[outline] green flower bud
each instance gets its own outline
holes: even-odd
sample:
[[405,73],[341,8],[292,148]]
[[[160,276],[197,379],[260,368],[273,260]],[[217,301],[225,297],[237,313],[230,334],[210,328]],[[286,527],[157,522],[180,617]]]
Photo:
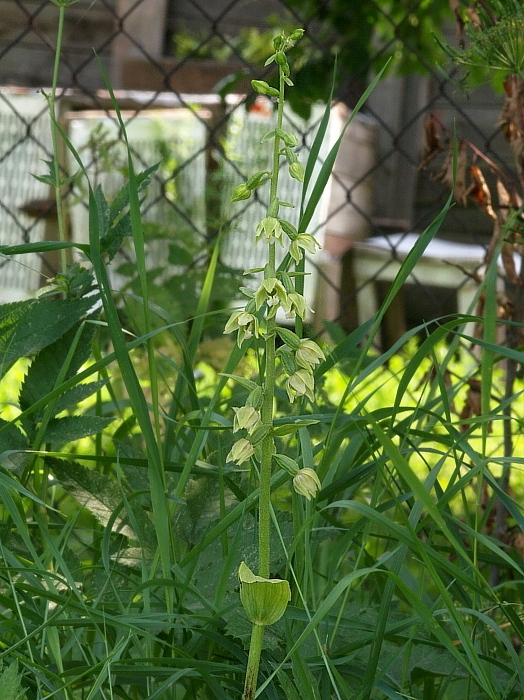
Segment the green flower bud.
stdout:
[[286,147],[292,148],[298,145],[298,140],[296,136],[280,128],[275,129],[275,134],[281,139],[282,139]]
[[288,293],[294,292],[294,286],[292,280],[290,276],[287,272],[281,271],[279,274],[281,280],[284,287]]
[[292,352],[286,345],[278,350],[278,355],[285,370],[288,375],[293,375],[297,370],[296,363]]
[[277,36],[273,38],[273,46],[275,50],[275,51],[279,51],[282,46],[284,42],[284,37],[281,35],[277,35]]
[[290,34],[289,39],[292,41],[296,41],[301,38],[304,34],[305,30],[301,28],[299,28],[295,30]]
[[290,588],[288,581],[279,579],[266,579],[255,575],[243,561],[239,567],[240,593],[241,601],[250,623],[264,626],[273,624],[281,618],[291,597]]
[[246,403],[247,406],[252,406],[258,410],[261,407],[263,398],[263,391],[261,386],[257,386],[256,388],[251,391],[247,398]]
[[244,183],[239,185],[235,188],[231,197],[231,202],[234,202],[244,200],[250,198],[251,194],[251,190]]
[[277,327],[276,331],[283,341],[288,346],[293,350],[298,350],[302,341],[301,340],[298,335],[289,329],[285,328]]
[[267,82],[259,80],[252,80],[251,83],[253,90],[259,94],[276,97],[280,95],[279,90],[270,86]]
[[290,165],[298,161],[298,157],[294,151],[290,148],[286,147],[284,150],[284,154],[289,165]]
[[287,59],[285,53],[282,51],[278,51],[275,55],[275,62],[280,66],[285,65],[283,64],[287,63]]
[[297,229],[289,222],[283,219],[279,219],[281,226],[283,230],[288,236],[292,241],[299,235]]
[[297,179],[300,183],[304,181],[305,174],[304,167],[301,162],[297,160],[289,165],[289,172],[292,178]]
[[286,455],[280,454],[274,454],[273,457],[278,466],[286,471],[293,477],[299,473],[299,468],[297,463],[292,459]]
[[293,477],[293,487],[298,494],[303,496],[308,500],[315,496],[321,488],[321,483],[315,471],[309,468],[303,468]]

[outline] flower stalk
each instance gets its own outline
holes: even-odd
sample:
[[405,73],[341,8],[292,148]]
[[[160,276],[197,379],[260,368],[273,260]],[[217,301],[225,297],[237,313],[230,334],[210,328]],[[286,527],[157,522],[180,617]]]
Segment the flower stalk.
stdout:
[[[249,199],[253,191],[269,181],[269,202],[266,215],[256,227],[255,242],[267,244],[267,262],[263,269],[263,277],[257,290],[240,289],[248,299],[245,308],[234,312],[226,324],[224,333],[237,333],[237,344],[240,348],[245,341],[257,341],[261,344],[262,358],[259,385],[250,393],[245,406],[234,408],[233,432],[242,434],[233,445],[226,459],[239,465],[254,460],[259,466],[258,535],[258,575],[254,575],[243,562],[240,567],[241,601],[248,617],[253,625],[245,682],[243,700],[252,700],[255,696],[265,627],[277,621],[284,613],[291,593],[287,580],[270,579],[271,545],[271,479],[274,466],[288,472],[295,491],[308,500],[315,497],[321,486],[315,471],[310,468],[300,469],[296,461],[289,456],[276,453],[275,437],[295,432],[304,422],[295,425],[274,427],[273,422],[278,363],[288,377],[284,384],[291,404],[299,397],[314,400],[314,368],[325,358],[321,348],[311,340],[301,338],[289,329],[278,327],[277,320],[279,310],[287,318],[298,321],[305,317],[307,306],[303,295],[297,292],[290,272],[276,268],[276,245],[284,247],[287,241],[291,260],[298,264],[306,251],[312,255],[319,245],[311,235],[297,230],[291,223],[281,218],[279,214],[282,204],[278,197],[280,163],[283,158],[287,161],[289,176],[299,181],[304,181],[304,168],[294,150],[299,140],[283,128],[286,86],[292,86],[286,53],[304,33],[300,28],[289,35],[278,35],[273,42],[275,52],[265,64],[275,62],[278,67],[278,89],[263,81],[252,81],[253,90],[276,100],[276,126],[262,138],[262,143],[272,139],[272,170],[257,172],[235,188],[231,198],[233,202]],[[277,350],[276,341],[277,334],[285,344]]]

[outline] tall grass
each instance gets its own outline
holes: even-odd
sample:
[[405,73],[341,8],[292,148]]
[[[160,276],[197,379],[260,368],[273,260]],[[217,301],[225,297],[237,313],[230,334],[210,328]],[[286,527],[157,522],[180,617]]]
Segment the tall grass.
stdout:
[[[1,569],[0,600],[0,683],[10,698],[224,700],[242,696],[252,627],[238,598],[238,571],[241,560],[255,571],[259,563],[259,482],[256,464],[227,462],[233,443],[233,407],[243,406],[264,372],[265,353],[250,343],[235,344],[220,374],[206,367],[203,379],[195,374],[220,248],[217,240],[189,334],[180,332],[183,322],[149,302],[140,207],[151,171],[137,173],[129,156],[129,181],[112,202],[89,185],[89,244],[80,248],[91,264],[88,271],[73,265],[41,299],[1,307],[0,352],[3,377],[19,358],[32,358],[17,398],[17,416],[0,422]],[[498,485],[496,469],[509,464],[494,436],[508,419],[519,432],[523,416],[505,413],[496,372],[507,358],[523,362],[523,352],[496,344],[496,309],[487,304],[479,358],[466,351],[465,324],[477,318],[454,316],[411,330],[387,352],[376,355],[371,345],[387,307],[439,228],[450,202],[408,256],[378,316],[338,342],[324,344],[325,359],[315,368],[316,396],[291,404],[284,388],[284,369],[276,362],[272,425],[276,451],[319,475],[321,488],[309,501],[292,488],[288,472],[273,467],[269,476],[270,557],[262,577],[289,580],[292,598],[280,620],[265,629],[256,697],[296,700],[407,698],[429,700],[522,698],[524,675],[521,659],[523,572],[518,535],[523,525],[521,506]],[[107,268],[120,239],[131,234],[140,277],[143,327],[123,328],[117,298],[110,286]],[[335,150],[316,184],[310,182],[318,141],[305,169],[302,232],[321,194]],[[480,376],[484,395],[479,414],[462,419],[457,415],[470,379]],[[512,539],[502,542],[492,536],[492,512],[496,497],[506,506]],[[3,254],[68,247],[60,243],[2,249]],[[164,356],[154,340],[164,337],[177,349],[177,358]],[[492,566],[498,567],[501,582],[493,589],[486,579]],[[55,120],[55,128],[83,169],[81,159]],[[86,438],[97,433],[96,450],[87,447]],[[510,465],[517,470],[524,461],[516,452]],[[76,407],[90,398],[87,410]]]

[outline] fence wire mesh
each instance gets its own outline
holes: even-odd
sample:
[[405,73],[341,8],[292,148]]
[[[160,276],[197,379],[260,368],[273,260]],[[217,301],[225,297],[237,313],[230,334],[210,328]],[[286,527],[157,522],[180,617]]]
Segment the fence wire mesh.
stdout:
[[[496,124],[503,99],[486,86],[469,97],[437,66],[438,45],[429,45],[418,30],[429,18],[453,42],[453,26],[447,0],[435,1],[431,12],[421,0],[392,3],[368,0],[364,25],[355,28],[344,24],[356,3],[235,0],[81,0],[67,8],[63,49],[58,77],[60,122],[85,161],[94,185],[101,184],[110,196],[126,178],[121,135],[96,58],[103,63],[118,97],[137,167],[142,170],[159,161],[145,206],[145,218],[149,225],[151,275],[158,285],[168,286],[166,274],[184,277],[206,261],[206,244],[223,229],[223,285],[227,286],[238,269],[257,266],[257,251],[249,241],[266,204],[263,195],[233,208],[228,202],[231,189],[255,170],[266,168],[260,137],[274,118],[270,102],[249,95],[249,79],[271,77],[271,67],[262,65],[272,33],[279,27],[305,27],[309,44],[298,55],[297,96],[286,113],[291,129],[300,135],[299,150],[305,157],[323,109],[315,100],[328,92],[335,48],[340,52],[339,81],[329,140],[332,144],[370,76],[389,55],[401,62],[405,72],[387,76],[347,131],[329,188],[311,225],[324,247],[318,263],[311,264],[306,291],[319,329],[326,320],[338,322],[348,331],[375,311],[415,238],[436,216],[449,195],[449,188],[420,167],[425,122],[449,127],[456,118],[457,132],[510,179],[514,177],[510,151]],[[56,216],[50,188],[31,175],[42,171],[52,156],[49,116],[41,89],[48,90],[53,78],[58,10],[51,0],[0,0],[0,243],[6,245],[56,238]],[[443,223],[439,238],[415,270],[383,325],[383,342],[392,343],[408,326],[470,307],[475,293],[474,277],[490,238],[493,224],[483,211],[471,206],[453,208]],[[41,276],[53,276],[56,263],[51,257],[0,259],[2,297],[13,300],[36,290]],[[68,201],[70,237],[85,240],[87,225],[84,184],[77,182],[63,195]],[[114,283],[121,286],[132,278],[133,259],[122,255]],[[296,202],[301,190],[294,180],[282,196]],[[73,159],[64,153],[61,167],[70,174],[76,168]]]

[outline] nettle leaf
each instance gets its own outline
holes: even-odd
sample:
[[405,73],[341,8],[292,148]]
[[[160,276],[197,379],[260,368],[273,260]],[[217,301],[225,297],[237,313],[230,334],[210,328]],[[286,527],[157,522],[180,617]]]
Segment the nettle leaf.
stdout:
[[69,416],[62,418],[57,418],[50,421],[47,427],[45,435],[45,441],[51,443],[64,444],[93,435],[101,433],[115,418],[106,418],[95,416]]
[[[150,556],[156,549],[157,545],[154,525],[149,517],[146,509],[140,505],[140,501],[135,498],[126,502],[126,514],[130,514],[129,525],[124,525],[124,510],[119,513],[115,513],[116,509],[122,507],[124,496],[119,485],[110,478],[86,467],[74,461],[68,461],[46,456],[45,461],[68,494],[93,513],[96,519],[105,526],[112,520],[111,529],[134,540],[138,540],[141,546],[143,555],[146,549]],[[119,562],[130,564],[129,550],[126,555],[122,554],[128,561],[123,561],[119,556]]]
[[34,354],[59,339],[76,323],[85,316],[94,303],[91,298],[67,300],[57,299],[32,300],[25,302],[4,305],[0,307],[0,378],[18,359]]
[[103,252],[107,253],[108,259],[111,262],[120,248],[124,239],[132,234],[130,215],[126,213],[119,219],[115,225],[111,227],[107,233],[101,237],[101,248]]
[[[0,455],[7,452],[11,453],[17,450],[26,450],[28,447],[28,442],[26,437],[17,426],[0,418]],[[9,467],[14,469],[23,468],[27,462],[29,458],[26,454],[14,452],[9,458]]]
[[98,221],[100,226],[100,230],[105,234],[108,230],[110,219],[110,205],[103,192],[101,185],[98,186],[94,194],[94,197],[98,212]]
[[[45,457],[44,460],[66,492],[83,506],[89,510],[102,525],[107,525],[111,519],[114,512],[122,503],[122,494],[117,483],[105,475],[90,469],[74,461],[67,461],[52,457]],[[122,518],[115,518],[112,529],[132,539],[138,539],[136,534],[132,528],[123,522]]]
[[2,700],[21,700],[26,697],[25,693],[21,687],[21,677],[18,672],[18,663],[15,661],[4,669],[0,667],[0,687],[2,691]]
[[75,406],[82,401],[96,393],[109,383],[109,378],[108,378],[97,381],[83,384],[80,384],[61,396],[57,402],[56,407],[55,414],[58,414],[64,410]]
[[[96,190],[95,197],[102,225],[101,250],[107,254],[109,261],[113,259],[120,248],[124,239],[132,234],[130,214],[126,209],[129,205],[129,185],[125,184],[120,189],[110,204],[105,197],[100,187]],[[141,172],[136,174],[135,179],[138,194],[144,191],[150,182],[151,176],[157,169],[160,162]]]
[[[78,329],[77,324],[56,341],[41,350],[30,365],[20,391],[19,399],[20,407],[24,412],[36,402],[48,395],[55,386],[60,372],[69,352],[70,348]],[[72,377],[90,356],[92,342],[97,329],[94,324],[86,324],[83,329],[75,351],[66,374],[65,379]],[[86,388],[75,387],[69,394],[70,398],[61,397],[58,401],[53,414],[55,415],[73,404],[71,392],[77,392],[81,398],[91,395]],[[24,420],[24,427],[29,433],[43,416],[44,407]]]

